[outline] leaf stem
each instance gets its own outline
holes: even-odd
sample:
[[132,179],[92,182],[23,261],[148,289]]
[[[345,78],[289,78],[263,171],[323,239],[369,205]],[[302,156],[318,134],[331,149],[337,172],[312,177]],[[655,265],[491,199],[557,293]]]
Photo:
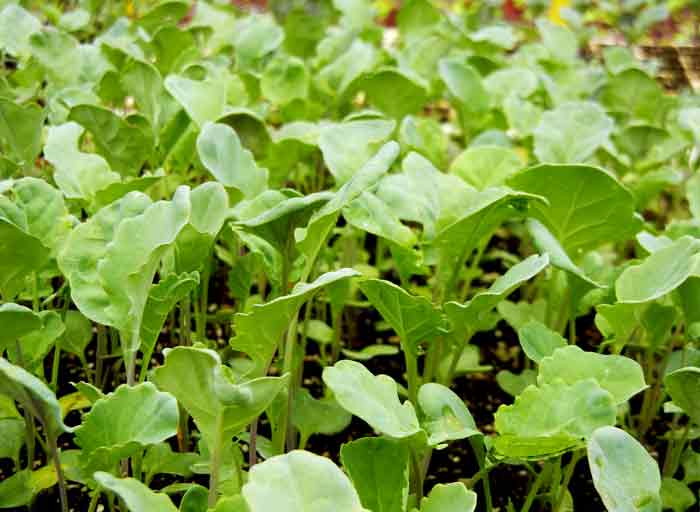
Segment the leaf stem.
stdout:
[[224,410],[222,406],[217,413],[216,420],[214,446],[212,447],[210,467],[210,479],[208,499],[208,508],[215,508],[218,496],[217,486],[218,487],[221,462],[221,457],[223,449],[224,435],[223,427],[224,415]]
[[68,504],[66,487],[66,483],[62,467],[61,466],[56,436],[52,435],[48,435],[47,438],[48,447],[52,457],[57,477],[61,504],[61,512],[68,512]]

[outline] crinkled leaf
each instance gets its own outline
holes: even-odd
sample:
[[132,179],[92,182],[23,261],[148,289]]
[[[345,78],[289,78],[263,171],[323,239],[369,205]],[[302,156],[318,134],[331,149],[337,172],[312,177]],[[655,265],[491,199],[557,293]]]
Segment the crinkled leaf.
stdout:
[[330,367],[326,367],[323,372],[323,379],[325,383],[333,392],[338,403],[347,410],[365,421],[376,430],[391,437],[399,439],[409,437],[421,431],[413,405],[409,402],[400,403],[397,392],[397,384],[391,377],[384,375],[375,376],[361,364],[353,361],[343,360]]
[[422,499],[421,504],[420,512],[474,512],[477,504],[477,495],[473,490],[468,490],[464,484],[460,482],[456,482],[448,484],[438,484],[433,487],[428,496]]

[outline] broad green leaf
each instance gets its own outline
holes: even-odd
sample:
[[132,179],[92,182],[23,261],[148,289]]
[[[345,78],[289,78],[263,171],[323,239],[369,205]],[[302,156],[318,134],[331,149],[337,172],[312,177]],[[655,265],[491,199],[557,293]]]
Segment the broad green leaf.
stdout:
[[208,509],[208,489],[200,485],[194,485],[185,493],[179,507],[178,512],[206,512]]
[[206,182],[193,189],[190,195],[190,215],[188,224],[182,228],[166,260],[166,268],[174,270],[178,274],[186,272],[202,271],[209,261],[215,241],[229,216],[228,197],[223,185],[216,182]]
[[516,36],[512,26],[505,24],[496,24],[494,25],[486,26],[469,34],[467,38],[476,43],[481,43],[491,45],[506,50],[512,49],[517,42]]
[[138,117],[121,118],[110,110],[94,105],[79,105],[72,108],[69,115],[69,119],[78,123],[91,133],[97,152],[105,158],[109,164],[110,168],[124,176],[137,176],[140,172],[142,164],[150,157],[154,146],[154,140],[150,127],[144,127],[144,123],[140,122]]
[[501,276],[485,291],[477,293],[473,298],[464,304],[453,302],[446,303],[443,307],[455,335],[463,339],[468,338],[477,331],[481,329],[484,322],[484,316],[490,313],[500,301],[504,299],[518,287],[535,276],[548,266],[550,258],[546,255],[533,255],[512,267],[502,276]]
[[392,118],[400,119],[407,115],[419,112],[424,106],[428,99],[428,92],[422,81],[409,75],[405,72],[394,68],[382,68],[370,74],[363,79],[361,87],[365,90],[369,103]]
[[261,91],[264,97],[273,103],[279,105],[284,105],[296,99],[306,99],[309,92],[309,73],[302,59],[291,57],[277,56],[268,62],[263,72],[260,82]]
[[60,406],[55,394],[39,379],[22,368],[9,363],[6,359],[0,357],[0,393],[7,395],[18,402],[36,418],[40,421],[48,435],[54,438],[63,432],[71,430],[64,425]]
[[84,315],[97,322],[115,327],[120,331],[125,357],[139,349],[140,333],[144,311],[156,271],[164,252],[172,245],[190,217],[190,194],[187,187],[179,187],[171,200],[152,203],[148,197],[139,193],[130,193],[120,200],[104,208],[71,232],[64,250],[59,256],[59,266],[70,283],[72,299]]
[[631,193],[610,173],[601,168],[583,165],[552,165],[544,164],[528,168],[513,176],[509,181],[510,187],[546,198],[549,204],[536,203],[531,210],[531,215],[541,221],[562,245],[565,251],[574,257],[578,256],[580,252],[595,248],[604,243],[625,240],[633,236],[641,228],[641,222],[635,213],[635,200]]
[[207,122],[214,122],[223,114],[226,101],[226,91],[219,82],[210,79],[204,80],[194,80],[176,75],[169,75],[164,82],[165,89],[174,97],[187,113],[190,118],[202,129]]
[[199,454],[190,452],[173,452],[168,442],[164,442],[149,446],[146,450],[143,460],[143,471],[145,475],[144,482],[149,483],[155,475],[162,474],[179,475],[187,478],[192,475],[191,467],[198,462],[202,462],[203,456]]
[[[0,292],[4,300],[11,300],[24,288],[24,280],[26,276],[40,269],[47,263],[49,256],[47,249],[39,240],[27,232],[26,220],[19,209],[0,195]],[[17,217],[7,215],[9,213],[18,213]],[[8,207],[15,210],[15,212],[8,212]],[[22,223],[19,226],[15,221]]]
[[504,185],[506,180],[523,166],[521,160],[513,149],[496,146],[479,146],[468,148],[458,155],[452,163],[449,172],[458,176],[470,185],[480,190],[490,187]]
[[392,141],[381,147],[378,152],[363,165],[335,194],[322,208],[316,211],[310,219],[306,228],[295,230],[295,236],[297,247],[306,259],[307,268],[314,263],[319,252],[326,242],[327,238],[335,226],[342,208],[346,206],[363,192],[376,184],[379,180],[389,169],[399,153],[399,147],[397,143]]
[[17,410],[13,399],[4,395],[0,395],[0,459],[9,458],[15,460],[19,460],[20,452],[26,438],[26,428],[24,419]]
[[638,69],[628,69],[610,78],[608,82],[602,89],[600,93],[600,101],[609,111],[624,114],[632,122],[644,122],[654,124],[661,124],[670,106],[670,103],[661,86],[653,77]]
[[418,420],[412,404],[407,401],[402,404],[399,400],[397,392],[397,384],[391,377],[384,375],[375,376],[361,364],[353,361],[343,360],[330,367],[326,367],[323,372],[323,381],[333,392],[338,403],[348,411],[367,422],[372,428],[390,437],[399,439],[412,436],[420,431]]
[[152,383],[143,383],[136,386],[121,385],[113,392],[94,403],[90,411],[75,430],[75,440],[77,445],[81,447],[83,457],[102,469],[109,470],[122,459],[126,458],[141,450],[148,445],[157,444],[175,435],[178,427],[178,409],[176,399],[168,393],[159,392]]
[[495,428],[499,435],[494,443],[497,451],[507,457],[519,459],[539,459],[558,455],[569,450],[581,447],[597,428],[615,423],[617,410],[615,400],[609,392],[601,388],[593,378],[576,382],[570,386],[561,380],[537,386],[529,386],[516,399],[513,405],[501,405],[495,415]]
[[428,443],[434,447],[447,441],[463,439],[477,435],[481,435],[469,411],[461,398],[447,387],[437,383],[426,383],[419,388],[418,395],[418,404],[423,418],[420,424],[429,435]]
[[685,483],[670,477],[662,478],[660,494],[661,499],[664,509],[670,509],[676,512],[684,512],[695,504],[697,500],[694,494]]
[[378,59],[377,50],[370,44],[356,38],[351,41],[345,52],[339,55],[327,65],[322,68],[316,77],[316,82],[319,89],[330,96],[342,99],[348,91],[352,89],[351,85],[364,73],[371,71]]
[[[223,414],[223,434],[226,439],[241,432],[249,423],[266,409],[275,397],[286,385],[287,377],[263,377],[236,384],[229,381],[218,354],[211,350],[188,347],[179,347],[165,351],[165,364],[153,371],[153,380],[159,388],[171,393],[192,417],[209,446],[214,446],[217,414]],[[189,375],[191,378],[183,379],[183,375]]]
[[199,283],[199,274],[194,272],[177,275],[172,273],[150,288],[144,311],[140,332],[141,344],[141,351],[146,355],[150,355],[154,349],[168,315],[179,301],[192,292]]
[[587,442],[588,460],[594,485],[609,512],[629,512],[633,511],[648,512],[661,512],[660,490],[661,480],[657,464],[642,445],[629,434],[622,430],[611,426],[606,426],[596,430]]
[[197,138],[197,148],[200,159],[204,165],[218,181],[227,187],[234,187],[241,191],[246,198],[252,198],[258,195],[267,188],[268,173],[267,169],[258,167],[250,151],[243,147],[235,131],[228,125],[216,123],[206,123]]
[[9,99],[0,97],[0,148],[15,164],[27,170],[34,168],[34,161],[41,148],[42,132],[45,116],[44,110],[35,104],[20,105]]
[[416,237],[410,228],[402,224],[385,203],[373,193],[365,191],[357,198],[344,207],[342,211],[343,216],[348,223],[364,231],[386,239],[403,247],[412,247],[416,242]]
[[571,385],[579,381],[592,378],[596,380],[599,386],[609,392],[613,397],[616,404],[622,404],[647,387],[641,366],[635,360],[619,355],[607,355],[584,351],[577,346],[566,346],[561,348],[557,348],[552,354],[542,358],[539,362],[538,384],[553,383],[559,380]]
[[116,494],[124,501],[130,512],[177,512],[177,508],[173,504],[169,497],[165,494],[154,492],[138,480],[133,478],[117,478],[110,474],[105,472],[95,472],[94,477],[100,486]]
[[456,482],[448,484],[438,484],[433,487],[428,496],[422,499],[421,504],[420,512],[474,512],[477,504],[477,495],[473,490],[468,490],[464,484],[460,482]]
[[563,64],[569,64],[577,58],[578,52],[578,44],[575,33],[565,26],[556,24],[544,18],[540,18],[536,22],[537,29],[544,46],[550,54],[550,58]]
[[0,13],[0,48],[11,55],[23,58],[31,54],[30,36],[41,29],[41,22],[34,16],[20,6],[14,3],[10,3],[4,7]]
[[694,367],[684,367],[667,374],[664,378],[664,383],[668,392],[672,399],[674,404],[681,408],[691,419],[695,424],[700,424],[700,368]]
[[80,151],[79,142],[85,129],[73,121],[56,126],[50,126],[44,150],[44,156],[54,167],[54,180],[67,198],[81,198],[89,201],[95,196],[96,192],[103,189],[109,185],[120,181],[119,174],[112,172],[106,160],[99,155]]
[[447,158],[449,141],[447,136],[443,131],[439,122],[434,119],[415,116],[406,116],[401,123],[399,133],[399,138],[403,149],[407,152],[414,151],[429,159],[433,164],[439,168],[443,168],[447,167]]
[[148,120],[152,128],[157,131],[161,124],[161,119],[163,88],[163,81],[159,72],[154,66],[147,62],[135,59],[130,59],[120,72],[120,81],[125,91],[133,98],[139,110]]
[[253,14],[240,19],[236,23],[236,29],[233,42],[235,47],[236,57],[239,62],[239,66],[245,68],[255,63],[279,47],[284,38],[284,33],[282,28],[277,25],[274,17],[269,14]]
[[379,119],[372,119],[368,120],[357,120],[340,123],[332,123],[322,127],[318,142],[326,165],[338,184],[343,185],[360,170],[390,137],[396,125],[394,121]]
[[[16,362],[26,369],[33,371],[38,375],[43,376],[43,363],[44,359],[54,345],[55,341],[65,332],[65,327],[58,312],[54,311],[42,311],[37,314],[41,320],[41,324],[40,328],[25,335],[20,339],[18,344],[10,344],[8,347],[8,354],[12,360]],[[21,358],[18,350],[19,348],[21,351]]]
[[477,115],[485,113],[490,108],[490,99],[487,91],[478,72],[471,66],[465,63],[463,58],[442,58],[439,63],[439,75],[449,91],[456,99],[462,109],[469,115]]
[[231,341],[232,349],[246,353],[256,364],[255,374],[260,374],[272,359],[285,331],[304,303],[327,285],[341,280],[359,276],[359,272],[347,268],[325,273],[311,283],[298,283],[290,293],[263,304],[254,305],[249,313],[237,313],[234,318],[234,327],[236,335]]
[[342,353],[349,359],[360,361],[366,361],[379,356],[395,355],[399,353],[399,348],[393,345],[379,344],[364,346],[362,349],[357,351],[346,349],[342,349]]
[[631,266],[624,270],[616,282],[616,294],[619,301],[627,303],[635,303],[648,302],[660,298],[681,286],[689,277],[698,274],[698,267],[700,259],[697,255],[700,251],[700,241],[691,236],[683,236],[667,247],[657,250],[639,264]]
[[596,150],[608,142],[614,126],[613,120],[607,116],[604,110],[596,103],[583,101],[564,103],[553,110],[545,112],[542,116],[539,124],[534,132],[534,152],[540,162],[545,163],[554,163],[569,164],[585,162],[593,155]]
[[341,447],[340,456],[343,467],[350,477],[364,507],[371,511],[392,512],[405,512],[407,503],[409,480],[409,451],[405,443],[386,438],[376,437],[359,439],[345,444]]
[[315,399],[306,388],[301,388],[294,393],[294,405],[292,419],[294,426],[299,430],[301,439],[305,440],[314,434],[335,435],[344,430],[350,423],[352,416],[346,411],[332,398]]
[[501,370],[496,375],[496,380],[501,389],[512,396],[519,396],[528,386],[537,384],[537,371],[530,369],[525,369],[519,375],[508,370]]
[[551,330],[545,324],[531,318],[528,322],[517,328],[517,332],[520,344],[527,357],[539,364],[545,357],[550,356],[559,348],[566,347],[567,341],[558,333]]
[[537,89],[539,85],[537,76],[532,70],[522,67],[507,67],[493,72],[484,78],[484,86],[489,92],[495,105],[502,105],[507,98],[512,95],[518,98],[526,98],[532,95]]
[[370,279],[359,282],[360,289],[399,336],[403,349],[416,357],[418,353],[420,344],[437,336],[441,331],[443,320],[441,314],[426,297],[411,295],[402,288],[388,281],[377,279]]
[[15,303],[5,303],[0,305],[0,324],[4,327],[0,332],[0,353],[6,349],[14,346],[19,339],[34,331],[41,329],[42,325],[42,320],[40,316],[29,308]]
[[311,511],[318,512],[366,512],[349,478],[329,459],[304,451],[296,450],[286,454],[273,457],[251,468],[247,483],[243,486],[242,493],[251,512],[265,512],[272,510],[283,512]]

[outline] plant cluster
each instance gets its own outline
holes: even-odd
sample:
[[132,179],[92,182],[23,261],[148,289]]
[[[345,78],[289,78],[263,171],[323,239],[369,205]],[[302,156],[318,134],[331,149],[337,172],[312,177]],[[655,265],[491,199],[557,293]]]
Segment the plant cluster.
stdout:
[[[572,497],[572,477],[584,471],[609,511],[683,511],[695,505],[700,456],[693,443],[700,435],[700,254],[700,100],[687,92],[668,94],[627,48],[609,47],[600,62],[583,60],[579,45],[587,36],[541,18],[530,30],[442,10],[426,0],[404,1],[394,33],[375,23],[375,11],[366,0],[314,0],[273,5],[270,13],[245,13],[222,2],[172,0],[129,5],[130,17],[114,17],[112,2],[83,2],[64,11],[47,2],[36,12],[11,2],[0,9],[0,490],[0,507],[133,512],[380,512],[492,512],[500,502],[510,511],[590,509]],[[431,482],[437,455],[463,443],[477,471],[455,482]],[[479,397],[455,393],[456,383],[489,378],[514,399],[490,414],[473,408]],[[483,340],[501,337],[513,333],[512,366],[499,371],[482,362]],[[496,497],[491,475],[508,465],[528,475],[525,493]],[[322,437],[338,442],[328,458],[311,450]],[[368,436],[340,436],[359,423]]]

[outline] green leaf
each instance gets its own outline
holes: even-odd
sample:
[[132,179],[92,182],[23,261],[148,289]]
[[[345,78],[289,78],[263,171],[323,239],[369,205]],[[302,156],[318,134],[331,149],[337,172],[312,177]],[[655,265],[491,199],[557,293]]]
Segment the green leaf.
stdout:
[[322,127],[318,141],[325,163],[338,184],[342,185],[350,180],[377,152],[390,137],[396,125],[394,121],[379,119],[371,119],[369,120],[357,120],[338,123],[331,123]]
[[[55,311],[43,311],[38,313],[42,323],[40,328],[23,336],[17,345],[11,343],[8,349],[8,353],[12,359],[22,365],[25,369],[34,371],[37,375],[43,376],[43,360],[52,348],[57,339],[64,333],[65,327],[59,314]],[[21,350],[21,358],[17,348],[18,346]]]
[[541,362],[544,357],[551,356],[557,348],[567,347],[567,341],[558,333],[553,331],[542,323],[536,320],[529,320],[528,322],[517,328],[517,332],[520,344],[528,358],[537,363]]
[[126,504],[130,512],[177,512],[177,508],[173,504],[167,495],[154,492],[138,480],[133,478],[117,478],[106,472],[96,472],[94,475],[95,480],[104,488],[118,495]]
[[683,236],[667,247],[658,250],[650,255],[640,264],[631,266],[624,270],[616,282],[616,293],[618,301],[628,303],[637,303],[648,302],[660,298],[681,286],[689,277],[698,274],[698,263],[700,259],[697,255],[700,251],[700,241],[691,236]]
[[519,375],[508,370],[501,370],[496,375],[496,381],[501,389],[512,396],[519,396],[528,386],[537,384],[537,371],[530,369],[525,369]]
[[360,288],[368,299],[399,336],[403,349],[416,357],[418,353],[420,344],[437,336],[441,331],[443,320],[440,311],[434,308],[430,300],[422,296],[411,295],[402,288],[388,281],[377,279],[369,279],[359,282]]
[[210,79],[206,80],[194,80],[176,75],[169,75],[164,82],[165,88],[185,110],[190,118],[202,129],[207,122],[214,122],[223,114],[226,100],[224,87],[218,82]]
[[69,119],[78,123],[91,133],[97,152],[105,158],[112,169],[124,176],[137,176],[140,172],[143,163],[150,157],[154,147],[154,141],[151,129],[144,126],[145,119],[134,116],[125,119],[120,117],[108,109],[93,105],[77,105],[70,110]]
[[468,148],[458,155],[452,163],[449,172],[458,176],[470,185],[480,190],[490,187],[504,185],[506,180],[523,167],[522,163],[516,152],[512,149],[498,146],[478,146]]
[[174,274],[169,275],[150,288],[144,311],[140,332],[141,344],[141,351],[146,355],[151,354],[154,349],[168,314],[172,311],[176,304],[194,290],[200,281],[198,272],[192,272],[178,275]]
[[249,313],[237,313],[234,318],[234,327],[236,335],[231,341],[232,349],[246,353],[257,364],[255,373],[259,375],[269,363],[278,347],[284,333],[305,302],[326,286],[332,283],[358,276],[359,272],[347,268],[325,273],[311,283],[298,283],[290,293],[263,304],[254,305]]
[[0,98],[0,148],[18,165],[27,170],[34,168],[34,160],[41,148],[42,132],[45,116],[44,110],[35,104],[20,105],[7,98]]
[[2,49],[11,55],[23,58],[31,54],[30,36],[41,29],[41,22],[26,10],[19,5],[11,3],[4,7],[0,13],[0,49]]
[[112,172],[106,160],[99,155],[80,151],[79,142],[85,129],[73,121],[56,126],[50,126],[44,150],[44,156],[54,167],[54,180],[67,198],[81,198],[89,201],[93,199],[96,193],[109,185],[120,181],[119,174]]
[[115,327],[120,331],[125,357],[139,349],[141,324],[155,273],[164,253],[175,241],[180,231],[188,222],[190,215],[190,194],[187,187],[179,187],[171,201],[160,201],[152,203],[147,196],[134,192],[128,194],[118,201],[102,209],[72,231],[58,260],[59,266],[71,284],[71,297],[83,314],[94,321]]
[[306,388],[299,388],[294,395],[294,403],[292,419],[294,426],[299,430],[301,439],[305,440],[314,434],[334,435],[343,431],[350,423],[352,416],[332,398],[315,399]]
[[40,316],[29,308],[13,303],[5,303],[0,305],[0,324],[4,326],[0,333],[0,353],[10,347],[14,347],[16,341],[34,331],[41,329],[42,325],[42,320]]
[[416,414],[412,404],[407,401],[401,404],[398,397],[396,383],[391,377],[384,375],[375,376],[361,364],[353,361],[343,360],[330,367],[326,367],[323,371],[323,381],[332,390],[337,401],[343,408],[367,422],[374,429],[388,436],[399,439],[409,437],[419,432],[420,428]]
[[607,355],[584,351],[577,346],[566,346],[561,348],[557,348],[552,354],[542,358],[539,362],[538,384],[552,383],[561,380],[570,385],[580,381],[592,378],[596,380],[600,387],[609,392],[613,397],[616,404],[622,404],[638,393],[647,388],[642,368],[637,362],[630,358],[618,355]]
[[0,195],[0,292],[5,300],[11,300],[23,289],[25,277],[45,265],[49,258],[46,249],[40,241],[26,232],[26,223],[23,229],[12,221],[3,210],[6,205]]
[[446,315],[450,322],[454,336],[462,339],[471,337],[476,331],[481,330],[484,323],[484,316],[489,314],[496,306],[500,302],[508,296],[518,287],[535,276],[548,266],[550,258],[546,255],[533,255],[512,267],[502,276],[501,276],[490,286],[488,290],[477,293],[472,299],[464,304],[449,302],[443,306]]
[[546,111],[542,116],[539,124],[534,132],[534,152],[540,162],[547,163],[574,164],[587,161],[594,153],[598,149],[608,142],[614,126],[613,121],[598,104],[586,101],[565,103],[550,111]]
[[197,150],[202,163],[217,180],[227,187],[233,187],[241,191],[246,198],[252,198],[258,195],[267,188],[268,173],[267,169],[258,167],[251,152],[243,147],[235,131],[228,125],[216,123],[206,123],[197,138]]
[[459,482],[447,484],[439,484],[435,485],[427,497],[422,498],[420,512],[474,512],[477,502],[477,494],[473,491],[467,489],[465,485]]
[[385,145],[356,172],[352,176],[321,209],[317,210],[310,219],[306,228],[295,230],[295,236],[297,247],[306,259],[306,266],[309,267],[314,263],[319,252],[326,242],[327,238],[335,226],[341,210],[363,192],[376,184],[383,175],[387,172],[399,153],[399,145],[392,141]]
[[462,109],[469,114],[482,114],[489,110],[490,104],[490,99],[488,93],[483,84],[480,76],[478,72],[461,58],[442,58],[439,63],[439,74],[449,91],[456,99]]
[[428,443],[434,447],[447,441],[463,439],[477,435],[481,435],[469,411],[461,398],[444,385],[433,383],[426,383],[421,386],[418,393],[418,404],[423,416],[421,424],[429,435]]
[[281,512],[313,511],[318,512],[366,512],[349,478],[329,459],[304,451],[296,450],[286,454],[273,457],[251,468],[248,481],[243,487],[242,492],[251,512],[266,512],[270,510]]
[[596,430],[587,442],[588,460],[594,485],[607,509],[612,512],[619,512],[635,510],[647,512],[661,512],[661,501],[660,497],[661,479],[657,464],[641,444],[623,430],[608,426]]
[[407,504],[409,480],[409,451],[405,443],[390,439],[389,438],[364,438],[344,444],[341,448],[340,456],[343,467],[350,477],[358,493],[363,506],[372,511],[391,512],[404,512]]
[[563,64],[569,64],[576,60],[578,53],[578,42],[574,33],[565,26],[558,25],[544,18],[540,18],[536,22],[537,29],[544,45],[553,60],[557,61]]
[[178,512],[205,512],[209,510],[208,505],[208,489],[200,485],[194,485],[185,493],[179,507]]
[[676,512],[684,512],[695,504],[697,500],[695,496],[685,483],[670,477],[662,478],[660,494],[661,499],[664,509],[670,509]]
[[94,464],[101,469],[109,470],[121,460],[138,452],[147,446],[159,443],[175,435],[178,427],[178,409],[176,399],[168,393],[159,392],[152,383],[144,383],[134,386],[121,385],[113,392],[94,403],[90,411],[75,430],[75,442],[82,450],[84,459],[92,461],[90,467]]
[[64,425],[60,406],[55,394],[39,379],[22,368],[11,364],[5,358],[0,358],[0,393],[5,394],[21,404],[23,408],[31,413],[43,426],[48,436],[55,438],[61,433],[71,431],[68,427]]
[[642,223],[635,213],[635,200],[631,193],[610,173],[601,168],[583,165],[555,165],[543,164],[526,169],[509,179],[509,185],[518,190],[539,195],[547,199],[548,204],[540,203],[534,204],[530,214],[543,223],[561,244],[566,252],[576,257],[582,252],[598,247],[603,243],[626,240],[638,232]]
[[537,459],[551,457],[582,446],[584,440],[590,437],[596,428],[615,424],[617,408],[613,397],[609,392],[601,388],[593,378],[576,382],[570,386],[561,380],[526,388],[516,399],[513,405],[501,405],[495,415],[495,428],[499,435],[496,439],[495,446],[498,452],[508,457],[519,459]]
[[428,99],[428,91],[420,79],[411,76],[404,71],[393,68],[382,68],[370,74],[363,79],[361,87],[365,90],[369,103],[392,118],[400,119],[407,115],[419,112],[424,106]]
[[155,131],[159,129],[161,125],[161,119],[163,88],[163,80],[158,70],[152,65],[144,61],[131,58],[120,72],[120,82],[125,91],[134,99],[139,110],[148,120]]
[[343,216],[348,223],[364,231],[386,239],[402,247],[411,247],[417,242],[416,237],[412,230],[401,223],[386,204],[373,193],[365,191],[357,198],[344,207],[342,211]]
[[378,59],[377,50],[370,44],[356,37],[347,46],[347,50],[338,55],[319,71],[316,80],[317,87],[328,95],[340,99],[344,98],[347,93],[353,89],[352,84],[364,73],[370,72]]
[[608,82],[600,92],[600,101],[611,112],[624,114],[632,122],[644,122],[654,124],[661,124],[670,106],[670,103],[661,86],[655,79],[639,69],[628,69],[610,78]]
[[695,424],[700,424],[700,368],[694,367],[684,367],[667,374],[664,378],[664,383],[668,392],[672,399],[674,404],[681,408],[691,419]]
[[364,347],[358,351],[346,349],[342,349],[342,353],[349,359],[360,361],[366,361],[378,356],[395,355],[399,353],[399,348],[393,345],[379,344],[372,344]]
[[279,55],[268,62],[264,70],[260,80],[261,91],[264,97],[273,103],[279,105],[284,105],[296,99],[306,99],[309,92],[309,73],[305,65],[303,60],[295,57],[286,57]]
[[[249,423],[266,409],[275,397],[286,385],[287,377],[263,377],[236,384],[229,381],[218,354],[211,350],[188,347],[179,347],[165,351],[165,364],[153,371],[153,380],[159,388],[171,393],[192,417],[195,423],[210,447],[214,445],[217,414],[223,412],[223,434],[226,439],[241,432]],[[183,375],[192,376],[183,380]]]
[[245,68],[254,64],[268,54],[272,52],[279,47],[284,38],[284,33],[282,28],[277,25],[274,17],[269,14],[253,14],[240,19],[236,23],[236,29],[233,42],[235,47],[236,57],[239,62],[239,66]]
[[148,483],[158,474],[166,474],[182,476],[186,478],[192,475],[191,466],[202,461],[203,456],[196,453],[188,452],[173,452],[168,442],[164,442],[149,446],[146,450],[143,460],[143,471],[145,475],[144,481]]
[[406,116],[402,121],[400,127],[399,136],[402,147],[406,152],[413,151],[417,152],[430,160],[433,164],[439,168],[445,168],[447,165],[447,158],[449,141],[447,136],[443,131],[439,122],[434,119],[415,116]]

